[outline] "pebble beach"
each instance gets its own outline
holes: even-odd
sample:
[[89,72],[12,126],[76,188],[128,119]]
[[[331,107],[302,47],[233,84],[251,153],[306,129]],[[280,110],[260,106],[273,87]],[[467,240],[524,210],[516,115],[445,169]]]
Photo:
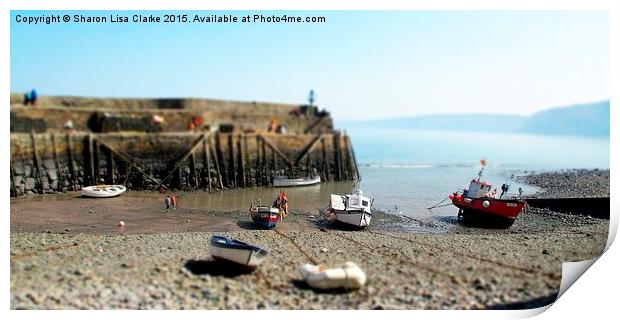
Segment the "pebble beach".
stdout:
[[[167,215],[160,210],[161,204],[139,203],[125,204],[122,195],[105,206],[94,207],[81,199],[57,200],[51,209],[48,201],[11,200],[10,270],[10,309],[515,309],[539,307],[554,301],[560,286],[562,262],[586,260],[602,254],[607,238],[609,221],[586,216],[557,213],[545,209],[527,208],[511,228],[499,230],[474,228],[460,225],[453,216],[440,219],[415,219],[376,211],[370,229],[358,231],[343,230],[323,220],[318,211],[296,209],[274,230],[253,230],[248,213],[241,211],[216,211],[205,209],[179,209]],[[338,267],[350,260],[365,270],[368,281],[360,290],[314,291],[303,282],[297,268],[313,261],[329,267]],[[270,252],[264,263],[254,270],[240,269],[212,260],[208,252],[208,239],[215,234],[228,236],[266,248]],[[599,196],[606,185],[609,193],[609,171],[595,172],[600,182],[587,189],[593,170],[571,172],[569,179],[564,172],[529,175],[525,178],[527,182],[552,192],[549,181],[565,181],[564,191],[578,184],[582,196]],[[120,228],[115,224],[130,212],[137,213]]]

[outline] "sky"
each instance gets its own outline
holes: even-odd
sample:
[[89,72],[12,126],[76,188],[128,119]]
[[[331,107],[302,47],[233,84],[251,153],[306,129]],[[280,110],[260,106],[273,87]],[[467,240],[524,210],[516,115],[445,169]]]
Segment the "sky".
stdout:
[[11,11],[11,92],[24,92],[34,87],[41,95],[65,95],[107,97],[185,97],[292,103],[305,103],[310,89],[316,91],[316,104],[330,111],[337,120],[371,119],[445,113],[514,113],[527,115],[547,108],[609,99],[609,15],[602,11],[400,11],[262,11],[262,15],[324,16],[328,22],[295,24],[275,23],[226,24],[206,23],[117,23],[95,24],[64,23],[31,25],[16,22],[17,15],[32,17],[59,14],[98,16],[146,14],[162,16],[167,12],[201,16],[230,14],[239,17],[259,12],[235,11],[172,12],[118,11]]

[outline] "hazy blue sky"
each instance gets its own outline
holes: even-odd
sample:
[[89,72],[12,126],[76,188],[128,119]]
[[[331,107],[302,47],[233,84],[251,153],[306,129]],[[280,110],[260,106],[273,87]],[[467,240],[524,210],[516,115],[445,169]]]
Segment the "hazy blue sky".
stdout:
[[[123,97],[197,97],[299,103],[304,102],[310,89],[317,91],[317,104],[329,109],[337,119],[377,118],[435,113],[480,112],[529,114],[548,107],[609,99],[609,18],[606,12],[428,12],[423,11],[401,12],[275,12],[303,16],[327,16],[327,23],[317,24],[89,24],[28,25],[14,21],[17,14],[35,16],[78,12],[13,12],[11,16],[11,92],[22,92],[34,87],[42,94]],[[83,12],[88,15],[133,14],[138,12]],[[242,16],[256,12],[201,12]]]

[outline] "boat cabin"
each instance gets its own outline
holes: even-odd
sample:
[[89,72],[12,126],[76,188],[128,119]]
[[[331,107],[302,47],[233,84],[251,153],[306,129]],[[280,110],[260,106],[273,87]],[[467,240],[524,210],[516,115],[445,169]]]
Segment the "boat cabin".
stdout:
[[470,184],[469,188],[465,194],[465,197],[470,198],[481,198],[490,193],[492,185],[485,182],[478,181],[476,180],[472,180]]

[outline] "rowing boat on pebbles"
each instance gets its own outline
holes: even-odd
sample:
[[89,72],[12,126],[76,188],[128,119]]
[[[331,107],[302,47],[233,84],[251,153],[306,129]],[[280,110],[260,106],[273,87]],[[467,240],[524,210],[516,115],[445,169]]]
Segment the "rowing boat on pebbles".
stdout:
[[82,187],[81,193],[83,197],[106,198],[119,196],[121,194],[126,191],[126,187],[119,185],[98,185],[96,186],[92,186]]
[[209,251],[212,257],[217,260],[225,260],[249,267],[255,267],[261,264],[268,253],[265,249],[239,241],[234,239],[221,236],[212,236],[209,243]]

